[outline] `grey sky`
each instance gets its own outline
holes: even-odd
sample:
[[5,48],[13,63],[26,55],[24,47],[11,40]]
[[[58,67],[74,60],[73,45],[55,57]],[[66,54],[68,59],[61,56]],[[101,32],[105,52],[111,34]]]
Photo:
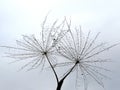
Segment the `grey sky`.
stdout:
[[[74,25],[76,26],[81,25],[82,27],[83,32],[85,32],[91,30],[93,34],[94,33],[101,32],[100,39],[100,40],[109,42],[112,44],[118,42],[120,42],[120,1],[118,0],[0,0],[0,45],[14,45],[16,39],[21,39],[21,35],[37,34],[40,30],[40,25],[42,22],[46,14],[50,11],[51,11],[49,18],[48,18],[50,22],[53,20],[60,19],[60,20],[64,18],[64,16],[69,17],[67,18],[71,17],[73,27]],[[3,58],[3,52],[5,52],[5,49],[0,48],[0,90],[54,90],[56,86],[56,83],[53,76],[52,75],[49,70],[41,72],[40,73],[39,69],[32,71],[28,72],[20,71],[22,72],[17,72],[18,68],[23,65],[21,64],[23,63],[7,64],[12,60],[8,58]],[[109,67],[112,71],[113,69],[113,73],[109,75],[112,79],[110,80],[106,80],[105,83],[106,90],[119,90],[120,88],[120,77],[119,79],[120,73],[120,69],[119,71],[120,65],[120,46],[116,46],[107,53],[106,56],[107,56],[113,60],[113,63],[109,63]],[[75,83],[68,83],[73,80],[68,78],[65,83],[63,87],[63,90],[73,90],[73,87],[67,87],[70,85]],[[101,86],[100,88],[97,84],[94,85],[90,84],[88,90],[101,90]],[[48,76],[45,78],[43,77]]]

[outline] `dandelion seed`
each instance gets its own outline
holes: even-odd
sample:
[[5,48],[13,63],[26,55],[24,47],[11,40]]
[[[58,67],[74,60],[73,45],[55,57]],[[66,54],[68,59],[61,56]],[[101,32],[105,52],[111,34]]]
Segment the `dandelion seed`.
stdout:
[[[39,67],[44,68],[46,60],[47,59],[51,60],[50,61],[49,63],[54,62],[55,65],[56,61],[56,60],[53,59],[57,53],[55,47],[56,45],[61,39],[68,31],[67,26],[65,23],[66,23],[66,19],[64,19],[58,26],[57,23],[57,19],[51,26],[47,26],[46,23],[47,19],[47,15],[41,26],[42,28],[40,29],[42,29],[40,33],[40,37],[39,39],[34,36],[35,35],[26,36],[28,35],[23,35],[22,38],[24,40],[16,40],[17,47],[3,46],[4,47],[9,48],[11,50],[15,50],[8,53],[6,53],[8,58],[9,57],[16,59],[20,59],[19,60],[15,60],[15,62],[17,61],[21,61],[25,60],[28,61],[25,65],[21,67],[21,69],[26,68],[28,66],[29,66],[31,67],[27,70],[31,70]],[[49,59],[50,58],[52,59]]]
[[67,32],[67,34],[59,43],[58,45],[57,43],[57,50],[60,55],[68,59],[68,62],[66,63],[62,62],[59,64],[55,66],[61,67],[59,66],[62,65],[60,66],[72,65],[68,63],[73,63],[73,66],[75,66],[73,70],[72,71],[72,72],[75,71],[77,72],[76,78],[77,78],[76,82],[78,83],[80,83],[78,82],[82,80],[79,80],[78,81],[80,74],[84,82],[84,89],[87,90],[87,80],[89,76],[94,79],[97,83],[103,87],[104,87],[104,85],[102,81],[102,78],[106,78],[108,76],[106,76],[100,72],[98,71],[102,69],[103,70],[108,71],[110,71],[102,67],[97,66],[98,63],[108,62],[107,61],[106,59],[99,59],[101,58],[97,59],[94,57],[96,57],[100,54],[117,45],[118,44],[116,44],[109,46],[106,47],[106,43],[102,43],[98,44],[96,43],[97,37],[98,37],[100,33],[99,33],[92,39],[90,38],[91,32],[88,33],[87,36],[83,35],[82,30],[81,32],[81,28],[79,29],[75,28],[77,29],[71,30],[71,28],[68,34]]
[[[97,83],[103,87],[104,87],[104,85],[102,81],[103,78],[109,78],[101,72],[99,71],[101,70],[106,71],[110,71],[105,68],[97,65],[100,63],[104,63],[109,61],[109,59],[104,59],[96,57],[98,56],[102,53],[117,45],[118,44],[110,45],[112,46],[107,46],[106,43],[96,43],[97,41],[97,39],[100,33],[98,33],[93,39],[89,38],[91,37],[91,33],[90,30],[86,36],[85,36],[82,31],[81,28],[76,28],[73,30],[71,30],[71,20],[69,24],[66,19],[66,17],[58,26],[57,23],[58,22],[57,20],[53,22],[54,23],[50,26],[46,25],[47,17],[47,15],[41,26],[40,38],[37,38],[33,35],[29,35],[31,36],[24,35],[22,36],[22,40],[16,40],[17,47],[5,46],[1,46],[10,49],[10,52],[6,53],[8,57],[16,59],[18,59],[13,62],[22,61],[28,61],[20,68],[23,69],[29,67],[27,70],[29,71],[30,70],[35,69],[40,67],[42,71],[45,67],[45,66],[50,67],[52,70],[55,76],[57,82],[57,86],[56,90],[61,90],[62,85],[67,76],[72,72],[76,72],[76,86],[79,86],[81,81],[83,80],[84,86],[84,90],[87,90],[88,84],[88,77],[90,77],[94,79]],[[64,73],[60,80],[58,77],[58,75],[56,71],[56,67],[63,67],[65,66],[70,67],[68,71]],[[63,57],[67,59],[68,61],[59,60],[62,62],[57,62],[57,55],[60,55],[63,59]],[[46,65],[46,61],[48,64]],[[47,66],[48,65],[49,63],[49,66]]]

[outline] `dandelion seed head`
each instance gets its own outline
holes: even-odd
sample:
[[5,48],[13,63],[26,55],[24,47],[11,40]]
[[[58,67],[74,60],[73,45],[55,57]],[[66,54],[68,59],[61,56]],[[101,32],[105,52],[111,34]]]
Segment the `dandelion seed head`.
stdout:
[[50,62],[54,63],[56,62],[55,57],[57,54],[56,48],[55,47],[56,45],[61,39],[68,31],[68,29],[66,27],[66,22],[65,18],[60,24],[57,24],[58,21],[57,20],[51,24],[49,25],[45,24],[47,23],[47,15],[46,17],[42,24],[41,23],[41,28],[39,36],[41,37],[38,38],[34,36],[36,35],[22,35],[22,40],[16,40],[17,47],[5,46],[3,46],[10,49],[10,52],[6,53],[7,55],[7,57],[14,58],[16,63],[16,61],[21,61],[26,60],[26,64],[22,66],[22,69],[27,67],[28,66],[32,66],[27,70],[30,70],[40,67],[44,68],[46,63],[46,55],[49,59],[50,57]]
[[[107,59],[104,59],[98,58],[100,54],[115,46],[116,46],[116,44],[109,46],[105,43],[102,42],[100,43],[97,42],[97,39],[100,33],[96,34],[96,35],[92,40],[91,36],[90,38],[91,32],[87,32],[89,33],[85,36],[81,30],[81,27],[80,29],[76,28],[74,29],[70,29],[69,33],[61,40],[57,46],[57,50],[61,56],[65,57],[68,61],[66,64],[64,62],[59,65],[58,66],[62,65],[63,66],[72,65],[68,63],[73,63],[73,65],[76,65],[73,71],[76,71],[76,82],[78,83],[80,83],[78,82],[82,80],[79,80],[78,81],[80,74],[82,78],[84,83],[84,89],[87,90],[87,83],[88,77],[93,78],[97,83],[103,87],[104,87],[103,80],[102,82],[103,78],[107,78],[106,74],[105,76],[102,72],[100,72],[101,70],[105,71],[109,71],[103,67],[99,66],[100,62],[101,63],[107,62]],[[57,65],[55,66],[57,67]]]
[[[97,37],[99,36],[99,32],[93,39],[90,37],[91,33],[90,30],[87,35],[84,35],[81,29],[81,27],[79,28],[71,29],[71,20],[69,24],[66,20],[66,17],[58,26],[57,23],[58,22],[57,20],[53,22],[50,26],[48,25],[46,25],[47,18],[47,16],[41,25],[40,36],[40,38],[37,38],[33,35],[29,35],[31,36],[24,35],[22,36],[22,40],[16,40],[17,47],[6,46],[2,46],[10,49],[10,52],[6,53],[8,58],[9,57],[11,58],[18,59],[14,62],[19,61],[26,61],[26,63],[20,68],[23,69],[29,66],[28,71],[40,67],[42,71],[44,69],[46,65],[46,62],[47,60],[54,73],[57,81],[59,83],[58,77],[54,68],[59,67],[70,66],[72,65],[75,66],[70,69],[71,72],[76,72],[76,84],[78,85],[82,78],[84,85],[84,89],[87,90],[88,81],[88,77],[90,77],[96,81],[97,83],[103,87],[104,87],[104,85],[102,81],[102,79],[108,77],[99,71],[101,70],[106,71],[110,71],[105,68],[97,65],[108,61],[106,59],[97,58],[100,54],[104,52],[117,45],[118,44],[116,44],[109,46],[106,47],[106,43],[97,43]],[[61,56],[63,60],[62,60],[58,64],[56,56],[58,55]],[[65,76],[61,80],[66,78],[70,73],[69,71],[62,76]],[[67,61],[64,60],[68,59],[67,60]]]

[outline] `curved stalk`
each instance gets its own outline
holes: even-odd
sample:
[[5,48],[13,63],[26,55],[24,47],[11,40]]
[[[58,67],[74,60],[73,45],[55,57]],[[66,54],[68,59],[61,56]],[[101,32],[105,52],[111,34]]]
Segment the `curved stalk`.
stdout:
[[64,81],[67,77],[72,71],[79,62],[80,61],[76,61],[75,65],[71,68],[69,72],[58,82],[58,85],[56,90],[61,90],[61,88],[63,84]]
[[57,81],[57,85],[59,82],[59,80],[56,72],[54,68],[49,59],[47,55],[45,55],[47,59],[48,63],[49,61],[50,66],[52,69]]

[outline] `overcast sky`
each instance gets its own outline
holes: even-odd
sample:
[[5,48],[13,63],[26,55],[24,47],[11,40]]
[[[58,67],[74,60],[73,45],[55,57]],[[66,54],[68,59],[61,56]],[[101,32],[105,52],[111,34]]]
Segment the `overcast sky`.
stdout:
[[[40,25],[44,19],[45,15],[50,11],[49,19],[50,23],[51,21],[56,19],[60,19],[60,20],[64,18],[64,16],[69,17],[67,18],[71,17],[72,23],[73,26],[77,26],[81,24],[83,32],[85,32],[91,30],[93,34],[94,33],[101,32],[100,39],[100,40],[109,42],[112,44],[117,43],[115,42],[120,42],[120,1],[118,0],[0,0],[0,45],[14,45],[16,39],[21,39],[21,35],[25,35],[36,34],[40,32]],[[56,81],[54,79],[53,74],[48,71],[40,72],[39,69],[32,71],[28,72],[20,71],[22,72],[17,72],[18,68],[23,64],[21,63],[8,64],[11,60],[12,59],[1,57],[4,55],[5,49],[0,48],[0,90],[55,90],[56,84],[55,86]],[[110,63],[110,70],[111,68],[114,72],[108,75],[113,79],[109,80],[106,80],[105,83],[106,90],[119,90],[120,88],[120,57],[120,46],[116,46],[108,52],[106,56],[112,59],[114,63]],[[73,90],[72,83],[68,83],[73,80],[71,79],[66,79],[66,81],[64,85],[62,90]],[[103,89],[96,84],[94,85],[90,84],[88,90],[101,90]],[[48,76],[45,78],[46,74]]]

